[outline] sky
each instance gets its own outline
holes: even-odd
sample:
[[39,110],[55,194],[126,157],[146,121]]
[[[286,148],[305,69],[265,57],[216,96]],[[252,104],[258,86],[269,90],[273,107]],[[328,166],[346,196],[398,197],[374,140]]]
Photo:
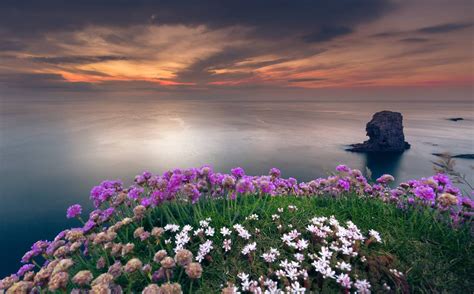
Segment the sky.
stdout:
[[73,1],[45,0],[15,1],[5,0],[0,2],[0,91],[30,90],[37,93],[54,91],[86,93],[96,91],[129,91],[165,93],[209,93],[215,91],[249,91],[261,89],[295,90],[418,87],[472,88],[474,79],[473,68],[474,5],[472,1],[456,0],[413,0],[409,1],[367,0],[310,1],[306,0],[243,0],[157,1],[95,0]]

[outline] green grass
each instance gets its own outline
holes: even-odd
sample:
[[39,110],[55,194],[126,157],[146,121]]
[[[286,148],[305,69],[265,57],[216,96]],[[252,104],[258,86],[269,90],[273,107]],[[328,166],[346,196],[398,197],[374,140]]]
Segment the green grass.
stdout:
[[[280,218],[300,231],[304,231],[309,219],[316,216],[334,216],[342,223],[350,219],[359,227],[365,236],[370,228],[379,231],[384,243],[372,245],[370,251],[361,252],[368,257],[368,263],[378,257],[389,257],[391,264],[381,267],[372,275],[371,271],[367,272],[371,281],[381,276],[386,282],[389,275],[377,274],[393,267],[405,273],[410,292],[423,293],[443,292],[456,293],[465,293],[474,288],[474,250],[471,224],[454,229],[445,221],[440,221],[440,216],[426,210],[420,211],[403,211],[390,204],[384,203],[376,199],[366,199],[349,195],[345,197],[334,198],[329,196],[313,197],[272,197],[242,196],[234,200],[215,199],[211,200],[204,199],[193,205],[181,202],[169,202],[149,210],[143,220],[131,224],[120,230],[116,242],[126,243],[131,242],[136,245],[132,257],[137,257],[145,263],[152,263],[154,252],[165,248],[171,255],[173,244],[143,242],[133,238],[133,231],[142,225],[148,232],[153,227],[169,224],[190,225],[197,229],[201,220],[212,218],[211,226],[215,228],[214,248],[211,252],[212,262],[205,261],[203,276],[192,284],[186,277],[183,268],[177,268],[172,282],[178,281],[185,293],[219,293],[222,287],[227,281],[236,282],[236,274],[241,271],[266,274],[269,266],[259,257],[263,252],[257,252],[257,257],[251,262],[236,249],[224,254],[221,247],[222,237],[217,230],[224,226],[229,228],[238,222],[248,229],[253,228],[253,224],[244,218],[254,213],[259,216],[258,227],[261,231],[257,240],[259,248],[281,247],[281,235],[271,217],[280,207],[297,206],[299,210],[291,212],[285,209]],[[93,247],[90,257],[83,259],[76,255],[76,265],[71,272],[71,277],[79,270],[87,269],[92,271],[95,277],[105,271],[94,268],[98,258],[105,255],[104,249],[100,247]],[[150,282],[149,278],[139,273],[129,275],[122,275],[115,282],[123,287],[125,292],[139,292]],[[335,292],[334,282],[321,281],[323,292]],[[239,238],[233,238],[233,248],[242,248],[247,242]],[[196,254],[200,242],[190,242],[186,248]],[[124,211],[122,215],[116,215],[112,223],[132,214],[130,210]],[[291,252],[282,252],[281,260],[291,256]],[[110,258],[106,261],[110,264],[114,261]],[[157,269],[158,265],[154,263],[153,270]],[[69,283],[69,290],[75,286]]]
[[[271,215],[275,213],[280,206],[296,205],[299,209],[287,216],[291,223],[297,224],[314,216],[334,216],[341,221],[352,220],[365,234],[370,228],[379,231],[384,241],[380,246],[380,251],[396,258],[397,268],[408,274],[406,276],[411,292],[463,292],[474,288],[473,272],[474,268],[474,250],[470,228],[466,226],[456,229],[451,228],[448,224],[439,221],[433,212],[403,211],[392,206],[373,199],[363,199],[356,197],[333,198],[329,197],[266,197],[262,198],[249,196],[239,198],[235,201],[219,200],[204,200],[194,205],[173,203],[168,203],[153,210],[144,227],[155,225],[164,225],[168,223],[187,224],[197,227],[200,220],[211,217],[213,227],[231,226],[236,223],[246,224],[245,217],[253,213],[257,213],[268,226],[264,226],[259,243],[266,242],[269,246],[282,236],[271,227]],[[203,292],[214,290],[230,278],[226,273],[237,269],[248,270],[248,261],[241,258],[229,259],[215,253],[212,267],[205,267],[203,278],[194,287]]]

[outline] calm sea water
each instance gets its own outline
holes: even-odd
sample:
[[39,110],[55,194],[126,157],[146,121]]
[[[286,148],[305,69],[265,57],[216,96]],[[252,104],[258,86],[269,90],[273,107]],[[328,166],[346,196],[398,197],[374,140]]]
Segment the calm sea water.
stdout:
[[[0,107],[0,276],[16,270],[22,255],[36,239],[52,239],[59,230],[78,224],[65,219],[65,210],[70,204],[81,203],[89,211],[88,196],[91,187],[104,179],[123,179],[128,184],[135,174],[145,170],[158,173],[177,167],[183,168],[211,164],[219,171],[226,171],[235,166],[243,166],[248,174],[263,174],[276,165],[283,171],[283,176],[293,176],[302,181],[325,175],[341,162],[362,170],[366,165],[376,174],[391,173],[401,180],[432,175],[432,152],[474,153],[474,111],[472,101],[460,102],[376,102],[266,101],[168,101],[62,100],[28,100],[2,99]],[[377,157],[343,151],[347,144],[365,141],[365,126],[374,112],[386,109],[403,112],[406,138],[412,145],[412,149],[397,157]],[[459,159],[457,167],[472,179],[471,161]],[[445,118],[463,116],[465,121],[451,122]]]

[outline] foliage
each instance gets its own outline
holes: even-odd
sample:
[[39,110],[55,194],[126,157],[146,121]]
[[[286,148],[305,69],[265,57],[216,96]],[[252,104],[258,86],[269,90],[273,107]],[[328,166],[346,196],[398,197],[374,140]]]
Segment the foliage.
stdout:
[[[335,174],[327,178],[298,184],[294,178],[282,179],[278,169],[272,169],[268,176],[250,177],[240,168],[233,169],[231,174],[217,174],[209,168],[170,171],[158,177],[145,173],[136,177],[134,185],[125,189],[119,181],[105,181],[91,190],[91,198],[97,207],[81,227],[63,231],[52,241],[37,241],[21,260],[26,264],[16,273],[2,280],[0,286],[9,293],[24,290],[74,291],[113,292],[175,293],[180,291],[209,293],[218,292],[232,293],[236,290],[258,292],[263,290],[278,293],[278,289],[297,292],[304,290],[334,292],[344,289],[364,293],[370,291],[401,292],[416,291],[428,292],[457,291],[472,288],[470,273],[473,267],[472,220],[472,203],[453,186],[447,176],[439,174],[429,178],[403,183],[393,189],[388,186],[394,177],[385,174],[370,185],[360,171],[338,166]],[[76,204],[67,209],[67,217],[81,220],[82,208]]]

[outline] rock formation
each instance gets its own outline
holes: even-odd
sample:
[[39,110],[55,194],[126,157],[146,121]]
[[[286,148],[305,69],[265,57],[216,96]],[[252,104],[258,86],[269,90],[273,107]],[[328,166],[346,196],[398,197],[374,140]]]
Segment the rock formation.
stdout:
[[402,122],[403,118],[401,113],[389,111],[382,111],[374,114],[372,119],[366,126],[366,130],[369,140],[362,143],[350,145],[349,151],[358,152],[402,152],[410,148],[410,144],[405,141]]
[[454,118],[450,118],[446,119],[454,122],[465,120],[463,119],[465,118],[460,117],[452,117]]

